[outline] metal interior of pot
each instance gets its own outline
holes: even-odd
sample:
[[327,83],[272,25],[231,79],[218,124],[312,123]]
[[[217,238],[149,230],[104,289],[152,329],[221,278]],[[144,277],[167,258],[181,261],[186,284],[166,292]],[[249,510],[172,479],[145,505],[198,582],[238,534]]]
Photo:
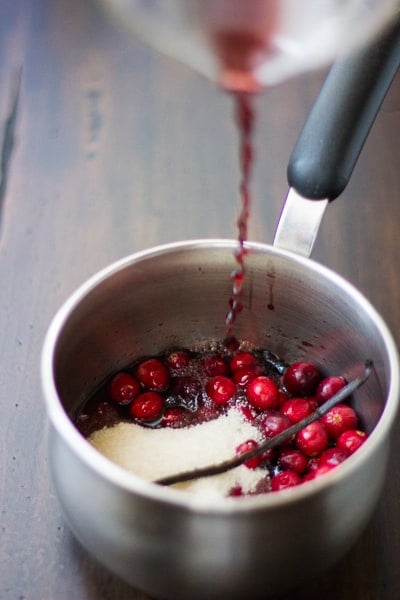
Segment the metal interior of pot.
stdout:
[[[129,258],[95,276],[86,286],[86,292],[81,298],[73,297],[56,345],[54,364],[55,384],[66,411],[71,414],[110,374],[140,357],[159,353],[173,347],[192,347],[206,341],[223,339],[225,334],[225,318],[232,289],[230,275],[235,265],[233,257],[234,242],[218,240],[175,244]],[[314,262],[261,244],[248,244],[247,278],[243,296],[244,309],[238,316],[234,330],[235,337],[271,351],[288,362],[305,358],[315,362],[324,370],[332,374],[342,374],[348,378],[359,375],[366,359],[374,362],[374,372],[362,389],[355,394],[354,401],[368,431],[372,429],[382,413],[393,379],[397,381],[396,352],[390,335],[380,317],[366,299],[346,281]]]

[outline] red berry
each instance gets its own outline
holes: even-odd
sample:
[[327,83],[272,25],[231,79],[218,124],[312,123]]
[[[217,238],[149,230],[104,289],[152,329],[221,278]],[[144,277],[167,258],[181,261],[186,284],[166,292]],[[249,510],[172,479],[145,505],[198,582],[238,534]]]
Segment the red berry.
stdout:
[[278,407],[279,401],[279,391],[277,386],[273,380],[266,376],[258,376],[250,382],[247,388],[246,395],[249,403],[255,408],[262,411],[268,409],[273,409]]
[[166,409],[162,417],[161,425],[164,427],[177,428],[184,427],[189,425],[191,420],[189,413],[185,410],[179,407],[171,407]]
[[138,365],[136,372],[139,380],[145,388],[156,391],[163,391],[167,389],[169,382],[169,373],[167,368],[162,361],[156,358],[150,358],[145,360]]
[[249,352],[240,352],[233,356],[230,362],[230,368],[232,372],[234,372],[245,367],[255,367],[257,363],[255,357]]
[[330,466],[336,466],[344,461],[348,456],[348,452],[346,452],[341,449],[336,447],[331,447],[333,448],[328,448],[324,450],[318,460],[318,466],[321,466],[327,464]]
[[281,389],[279,389],[279,406],[282,406],[289,398],[287,394]]
[[295,398],[287,400],[283,405],[282,404],[280,409],[283,414],[289,418],[292,423],[295,423],[301,420],[310,414],[311,414],[312,410],[311,406],[307,399],[303,398]]
[[327,447],[329,438],[328,439],[328,434],[322,422],[317,420],[304,427],[296,436],[296,443],[298,447],[305,455],[310,457],[318,455]]
[[266,414],[261,416],[258,420],[258,425],[264,436],[268,438],[272,438],[279,434],[291,426],[291,422],[289,418],[279,412],[279,411],[272,410]]
[[[257,448],[258,446],[256,441],[251,439],[242,443],[236,447],[236,456],[240,456]],[[261,460],[261,456],[258,455],[250,459],[243,463],[247,468],[251,469],[255,469],[260,466]]]
[[299,485],[303,481],[299,474],[294,471],[287,470],[276,474],[272,477],[271,482],[271,491],[278,491]]
[[321,375],[317,367],[312,363],[302,361],[292,363],[285,371],[283,377],[283,382],[285,387],[290,394],[294,396],[309,396],[314,393],[321,378]]
[[245,419],[246,420],[252,422],[255,418],[257,416],[253,408],[246,403],[247,404],[238,404],[236,408],[241,412]]
[[345,379],[341,376],[328,376],[321,380],[317,387],[315,394],[316,399],[318,404],[322,404],[333,396],[341,389],[346,385]]
[[275,448],[271,448],[266,450],[265,450],[261,453],[260,458],[261,456],[261,463],[268,464],[266,463],[271,463],[275,458],[276,454],[276,450]]
[[235,395],[236,391],[236,387],[234,382],[230,378],[220,375],[210,379],[206,386],[206,391],[208,395],[213,402],[218,405],[224,405]]
[[310,472],[318,468],[318,465],[319,457],[315,456],[316,457],[310,457],[308,460],[308,462],[307,471],[311,471]]
[[185,351],[181,350],[177,350],[170,353],[166,358],[166,362],[169,368],[175,370],[181,370],[185,368],[189,365],[191,359],[189,353]]
[[203,404],[198,407],[196,414],[196,423],[198,424],[216,419],[220,416],[220,412],[216,405],[205,405]]
[[305,455],[301,451],[294,448],[286,448],[281,450],[279,455],[278,462],[279,465],[282,470],[290,470],[294,471],[299,474],[305,473],[308,465],[308,461]]
[[109,392],[111,399],[121,405],[128,404],[139,394],[141,390],[140,385],[136,378],[130,374],[125,372],[119,372],[111,380],[109,388]]
[[231,497],[239,497],[244,495],[242,487],[239,485],[232,487],[231,490],[229,492],[228,496]]
[[211,355],[204,357],[201,361],[202,368],[205,375],[212,377],[219,375],[225,375],[228,370],[227,365],[225,361],[221,356],[217,355]]
[[334,465],[330,465],[326,463],[326,464],[319,466],[316,468],[312,470],[304,476],[303,480],[304,482],[312,480],[330,471],[336,467]]
[[189,376],[173,377],[171,380],[171,384],[170,388],[173,395],[178,396],[183,400],[188,403],[196,401],[201,393],[202,389],[202,385],[200,380],[188,375]]
[[356,429],[358,421],[357,413],[349,406],[345,404],[338,404],[330,409],[321,419],[324,424],[327,431],[332,438],[336,439],[345,431],[351,429]]
[[223,343],[226,349],[231,352],[234,352],[238,350],[240,346],[240,342],[236,337],[232,336],[227,336],[223,341]]
[[311,412],[315,411],[318,407],[318,403],[315,397],[313,396],[311,397],[307,397],[307,400],[310,406],[311,410]]
[[78,416],[76,424],[78,429],[84,437],[89,437],[92,433],[105,427],[111,427],[121,421],[121,416],[118,408],[114,402],[103,401],[93,406],[89,405],[85,408],[85,412]]
[[338,438],[336,443],[338,449],[341,449],[350,454],[352,454],[367,440],[368,436],[366,432],[359,430],[347,430],[341,434]]
[[164,407],[164,401],[161,395],[154,391],[146,391],[135,398],[129,408],[130,415],[135,419],[146,422],[154,421],[160,417],[161,417]]
[[244,367],[237,369],[233,374],[232,378],[235,383],[242,388],[245,388],[255,377],[259,375],[260,369],[256,366],[244,366]]

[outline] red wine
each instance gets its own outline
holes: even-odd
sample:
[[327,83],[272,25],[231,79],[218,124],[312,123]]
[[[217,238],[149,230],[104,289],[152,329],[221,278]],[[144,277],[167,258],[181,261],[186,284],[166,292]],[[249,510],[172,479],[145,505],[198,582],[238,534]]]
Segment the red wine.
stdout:
[[253,97],[250,93],[238,92],[234,94],[235,104],[235,117],[239,133],[239,155],[241,175],[240,188],[241,208],[237,222],[238,236],[238,247],[235,253],[235,259],[237,264],[237,268],[232,274],[232,295],[229,302],[230,309],[227,314],[226,319],[226,337],[230,336],[237,316],[243,308],[241,301],[242,291],[246,273],[245,262],[246,251],[245,247],[245,243],[247,239],[248,223],[251,205],[250,182],[253,163],[253,144],[252,140],[255,118],[255,114],[252,102]]
[[203,29],[212,49],[220,70],[219,81],[222,88],[233,96],[235,104],[235,117],[239,134],[239,149],[241,176],[240,185],[241,209],[237,223],[238,231],[238,247],[235,253],[237,267],[232,276],[232,293],[229,304],[229,310],[226,316],[226,341],[233,339],[232,330],[237,316],[243,308],[241,298],[246,272],[245,265],[247,230],[251,202],[250,193],[250,181],[253,162],[253,151],[252,138],[255,117],[252,100],[255,92],[259,91],[263,86],[260,79],[260,69],[267,64],[274,51],[273,38],[279,22],[281,8],[278,0],[257,0],[250,2],[246,0],[215,0],[204,4],[199,11]]

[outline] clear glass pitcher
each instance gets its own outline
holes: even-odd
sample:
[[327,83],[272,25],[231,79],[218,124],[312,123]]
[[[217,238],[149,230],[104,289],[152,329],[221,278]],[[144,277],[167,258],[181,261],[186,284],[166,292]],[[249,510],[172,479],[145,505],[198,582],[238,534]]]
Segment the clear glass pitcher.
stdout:
[[399,12],[399,0],[100,0],[110,11],[151,45],[167,55],[171,56],[232,91],[253,91],[276,84],[296,74],[322,66],[344,53],[348,52],[373,36],[392,18]]

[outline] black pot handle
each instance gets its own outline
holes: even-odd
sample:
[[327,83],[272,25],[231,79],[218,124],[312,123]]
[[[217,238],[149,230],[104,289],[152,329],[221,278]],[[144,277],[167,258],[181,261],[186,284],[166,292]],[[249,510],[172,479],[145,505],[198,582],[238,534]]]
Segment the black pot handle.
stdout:
[[287,171],[289,185],[305,198],[312,199],[334,199],[342,193],[348,182],[371,127],[400,64],[400,17],[374,43],[342,61],[335,63],[331,69],[305,124],[291,155]]

